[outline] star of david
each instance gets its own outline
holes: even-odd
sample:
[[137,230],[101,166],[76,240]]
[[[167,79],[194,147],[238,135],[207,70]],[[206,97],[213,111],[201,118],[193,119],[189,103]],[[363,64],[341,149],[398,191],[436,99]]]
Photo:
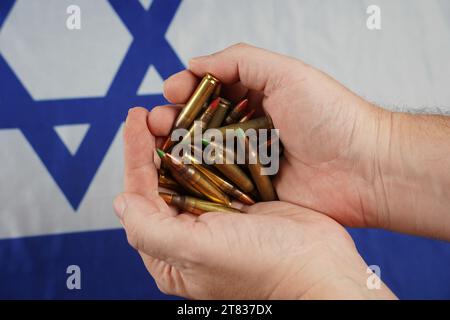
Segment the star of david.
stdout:
[[[182,0],[154,0],[148,10],[144,9],[138,1],[109,0],[112,7],[132,35],[133,40],[105,96],[98,98],[84,98],[34,101],[3,57],[0,54],[0,129],[19,128],[75,211],[78,208],[105,155],[125,118],[130,106],[153,106],[166,102],[161,94],[147,95],[137,95],[137,91],[149,66],[153,65],[164,79],[185,67],[165,37],[166,32]],[[72,155],[54,129],[56,125],[89,123],[90,127],[76,153]],[[0,28],[14,4],[14,0],[1,0],[0,5]]]

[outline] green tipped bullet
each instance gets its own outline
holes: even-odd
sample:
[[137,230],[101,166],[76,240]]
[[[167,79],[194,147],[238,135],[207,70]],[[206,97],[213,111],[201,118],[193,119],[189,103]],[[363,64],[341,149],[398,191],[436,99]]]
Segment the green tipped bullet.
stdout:
[[156,151],[159,157],[162,158],[164,157],[165,153],[165,152],[160,149],[157,148]]

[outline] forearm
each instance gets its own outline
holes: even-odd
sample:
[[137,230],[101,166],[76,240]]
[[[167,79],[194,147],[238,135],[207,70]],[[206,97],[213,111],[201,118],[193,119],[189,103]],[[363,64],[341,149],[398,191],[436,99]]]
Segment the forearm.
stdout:
[[381,226],[392,230],[450,240],[450,117],[386,112],[381,120],[378,138],[378,150],[375,161],[378,172],[375,179],[375,192],[377,196],[379,212],[377,212]]

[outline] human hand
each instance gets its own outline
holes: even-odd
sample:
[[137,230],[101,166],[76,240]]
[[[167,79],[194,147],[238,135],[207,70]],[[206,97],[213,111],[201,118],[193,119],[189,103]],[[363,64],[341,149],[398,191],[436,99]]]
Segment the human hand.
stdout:
[[157,174],[154,161],[155,135],[162,123],[142,108],[134,108],[129,112],[124,131],[125,165],[125,193],[118,196],[115,201],[115,209],[126,231],[130,244],[138,250],[147,268],[163,292],[184,297],[202,299],[226,299],[308,298],[312,299],[341,298],[394,298],[384,284],[380,290],[369,290],[366,285],[367,266],[358,254],[351,238],[345,230],[331,218],[308,209],[281,201],[260,203],[250,207],[247,214],[223,213],[206,213],[200,216],[173,211],[158,195]]
[[[239,44],[212,55],[193,59],[190,63],[189,69],[170,77],[165,83],[164,94],[169,101],[176,104],[184,104],[198,83],[198,78],[209,72],[225,83],[224,90],[225,97],[237,101],[248,94],[250,104],[257,106],[262,105],[272,118],[275,127],[279,130],[280,138],[285,148],[284,157],[280,163],[280,169],[275,180],[275,186],[280,200],[307,207],[326,214],[346,226],[373,227],[382,225],[379,220],[385,218],[386,212],[383,207],[385,194],[378,187],[380,179],[376,159],[377,148],[380,137],[379,126],[381,119],[388,117],[388,112],[375,107],[357,96],[326,75],[298,60],[246,45]],[[150,114],[152,128],[157,136],[167,136],[178,111],[178,108],[156,107]]]

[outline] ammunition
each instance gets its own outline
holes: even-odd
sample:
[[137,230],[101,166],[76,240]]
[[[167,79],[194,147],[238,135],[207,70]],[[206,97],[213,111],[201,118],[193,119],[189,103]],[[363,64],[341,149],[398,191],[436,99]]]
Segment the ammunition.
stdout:
[[206,74],[188,101],[185,106],[181,111],[174,124],[174,129],[183,128],[188,128],[192,123],[197,116],[202,106],[210,97],[213,93],[220,82],[220,81],[210,74]]
[[217,128],[221,126],[225,118],[229,108],[231,104],[231,102],[226,99],[222,98],[220,98],[219,104],[217,109],[213,117],[209,123],[208,125],[208,129],[211,128]]
[[[160,196],[169,204],[177,206],[181,210],[197,214],[211,211],[228,212],[242,212],[235,208],[231,207],[231,199],[235,199],[246,205],[252,205],[260,201],[272,201],[278,199],[270,177],[263,173],[274,173],[272,163],[268,168],[261,164],[271,161],[276,152],[274,148],[274,142],[278,145],[278,137],[273,137],[273,131],[266,137],[271,139],[262,142],[265,136],[260,129],[274,129],[270,115],[260,106],[265,116],[256,116],[259,112],[257,106],[250,108],[248,99],[244,98],[235,105],[221,96],[222,85],[219,80],[210,74],[206,74],[200,82],[173,124],[171,134],[164,143],[162,149],[156,150],[161,160],[161,165],[158,178],[159,186],[177,192],[173,194],[161,192]],[[222,139],[211,132],[210,141],[201,138],[203,144],[209,152],[204,152],[203,147],[195,145],[199,139],[196,135],[204,134],[206,129],[217,129],[222,135]],[[179,141],[171,141],[171,136],[176,129],[187,129],[186,134]],[[180,150],[186,153],[180,158],[167,152],[181,140]],[[231,141],[226,141],[228,129],[232,135],[227,138],[237,139],[238,147]],[[243,150],[246,158],[241,160],[241,154],[235,150]],[[284,150],[280,141],[280,153]],[[252,144],[259,142],[257,146]]]
[[[235,151],[228,148],[227,149],[225,145],[216,143],[217,142],[208,141],[205,139],[201,139],[203,145],[206,146],[210,145],[214,147],[214,151],[220,151],[220,156],[218,153],[217,157],[219,157],[219,156],[223,158],[223,162],[224,164],[227,159],[229,159],[233,160],[233,163],[236,163],[236,159],[237,159]],[[192,147],[193,150],[195,150],[195,147]],[[216,156],[214,153],[214,157]]]
[[247,205],[252,205],[256,203],[250,196],[246,194],[224,179],[214,173],[204,166],[200,164],[193,164],[194,167],[205,175],[212,182],[220,189],[227,194]]
[[[236,185],[240,187],[243,192],[250,193],[255,188],[251,180],[239,166],[233,163],[226,163],[226,159],[223,156],[225,151],[218,145],[214,145],[215,149],[214,157],[217,157],[213,164],[213,166],[219,170],[223,175],[229,179]],[[208,145],[211,143],[204,140],[202,140],[202,144]],[[218,158],[223,158],[219,161]],[[221,163],[215,163],[217,162],[223,162]]]
[[[259,161],[258,156],[256,151],[253,147],[249,142],[247,137],[242,129],[237,129],[236,131],[240,138],[238,141],[241,147],[245,152],[247,156],[247,166],[254,181],[261,197],[262,201],[274,201],[278,199],[276,193],[269,176],[260,174],[263,167]],[[256,159],[256,164],[249,163],[248,159],[252,158]]]
[[183,143],[188,142],[193,136],[197,126],[198,126],[202,133],[205,131],[209,123],[217,110],[220,98],[216,98],[218,99],[213,100],[202,114],[198,120],[194,121],[188,132],[184,138],[182,139]]
[[165,175],[160,174],[158,177],[158,185],[165,188],[178,192],[182,192],[182,187],[174,180],[170,178]]
[[[206,74],[186,104],[183,108],[175,121],[174,125],[172,130],[183,128],[188,128],[193,122],[196,118],[205,102],[207,102],[216,89],[220,82],[220,81],[210,74]],[[175,142],[171,140],[171,137],[169,136],[163,145],[162,149],[166,151],[170,149],[170,148]]]
[[187,196],[184,196],[161,192],[159,194],[162,199],[169,205],[173,205],[180,209],[195,214],[199,215],[208,212],[222,212],[237,213],[241,213],[241,211],[235,208],[223,206],[216,203],[203,200]]
[[256,202],[248,195],[244,193],[236,187],[226,180],[221,177],[205,166],[200,163],[193,157],[191,155],[185,154],[182,159],[188,159],[192,166],[198,170],[220,189],[227,194],[247,205],[252,205]]
[[161,158],[168,166],[171,170],[172,174],[174,172],[179,175],[185,180],[189,181],[190,185],[198,191],[203,195],[214,202],[221,203],[227,206],[231,206],[231,202],[228,196],[225,194],[213,184],[201,173],[192,166],[183,163],[175,157],[170,154],[157,149],[157,153]]
[[[274,138],[272,138],[265,141],[265,142],[260,144],[258,147],[258,149],[264,149],[265,147],[266,151],[269,147],[271,149],[270,151],[272,152],[272,145],[275,139]],[[279,143],[279,147],[278,154],[280,155],[283,153],[284,149],[283,145],[282,144],[280,140]],[[279,139],[278,136],[276,139]]]
[[[163,161],[162,160],[159,172],[158,171],[159,177],[159,184],[163,187],[176,191],[179,191],[174,184],[177,184],[182,187],[188,192],[192,195],[196,197],[204,198],[204,196],[194,188],[190,185],[189,181],[185,179],[176,172],[172,171],[171,173],[168,165]],[[168,175],[170,173],[175,180],[169,179]],[[172,180],[172,182],[168,181]],[[173,186],[174,188],[170,187]]]
[[189,181],[175,171],[171,171],[171,173],[173,177],[182,187],[186,189],[187,192],[196,197],[201,198],[205,198],[205,196],[192,186]]
[[251,110],[242,117],[238,122],[239,123],[243,123],[249,121],[253,116],[256,111],[256,109],[253,109]]
[[232,130],[241,129],[245,131],[249,129],[256,129],[254,130],[263,129],[272,129],[273,125],[271,121],[268,117],[258,117],[245,122],[232,124],[218,128],[217,128],[222,134],[225,139],[226,135],[226,130]]
[[228,125],[238,122],[238,121],[243,115],[248,105],[248,99],[245,99],[241,101],[234,107],[226,118],[225,120],[225,124]]

